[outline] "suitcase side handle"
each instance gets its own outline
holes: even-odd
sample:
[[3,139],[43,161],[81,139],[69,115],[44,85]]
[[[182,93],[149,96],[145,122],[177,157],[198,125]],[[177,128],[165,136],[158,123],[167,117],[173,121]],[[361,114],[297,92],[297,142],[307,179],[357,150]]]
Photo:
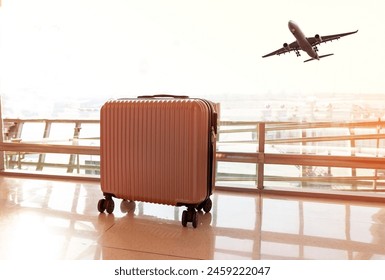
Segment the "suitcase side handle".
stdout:
[[162,94],[157,94],[159,95],[148,95],[138,96],[138,98],[170,98],[185,99],[189,98],[189,96],[179,95]]

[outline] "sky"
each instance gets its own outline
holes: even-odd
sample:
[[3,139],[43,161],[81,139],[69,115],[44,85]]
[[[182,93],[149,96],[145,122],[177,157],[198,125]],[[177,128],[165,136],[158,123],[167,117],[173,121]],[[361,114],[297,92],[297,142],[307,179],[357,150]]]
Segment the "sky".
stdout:
[[[385,62],[385,36],[383,32],[385,24],[385,2],[381,0],[297,0],[291,1],[217,0],[3,0],[0,12],[0,95],[15,96],[25,94],[74,98],[91,96],[98,97],[130,96],[161,93],[186,94],[191,96],[220,95],[246,96],[252,94],[259,95],[310,94],[341,93],[348,94],[385,94],[384,66]],[[359,30],[357,34],[319,46],[319,55],[332,53],[336,55],[303,64],[308,57],[304,52],[299,59],[293,52],[286,55],[262,58],[266,54],[282,47],[285,42],[290,43],[295,40],[288,28],[288,20],[294,20],[308,37],[318,34],[328,35]]]

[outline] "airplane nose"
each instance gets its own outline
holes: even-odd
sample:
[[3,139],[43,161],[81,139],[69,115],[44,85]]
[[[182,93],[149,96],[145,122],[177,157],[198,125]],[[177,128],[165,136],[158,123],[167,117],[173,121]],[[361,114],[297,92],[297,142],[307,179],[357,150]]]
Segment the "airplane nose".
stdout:
[[293,33],[295,33],[296,29],[296,23],[295,25],[294,21],[290,20],[288,23],[289,30]]

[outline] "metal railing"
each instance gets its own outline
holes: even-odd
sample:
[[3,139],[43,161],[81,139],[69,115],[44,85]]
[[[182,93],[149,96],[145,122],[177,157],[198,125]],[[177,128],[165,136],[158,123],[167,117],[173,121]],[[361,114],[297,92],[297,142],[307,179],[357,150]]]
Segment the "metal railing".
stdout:
[[[320,186],[335,189],[370,191],[384,191],[385,185],[384,171],[385,167],[385,134],[382,133],[385,122],[380,121],[343,123],[322,122],[316,123],[281,123],[225,122],[221,123],[219,146],[224,145],[243,145],[248,144],[253,151],[234,152],[229,149],[217,153],[218,161],[245,163],[255,163],[257,170],[254,175],[245,176],[244,180],[254,181],[257,188],[262,189],[267,187],[269,182],[274,186],[277,182],[296,183],[296,186],[307,187],[314,183],[319,189]],[[221,141],[223,134],[242,134],[252,131],[253,139],[229,140]],[[272,169],[283,165],[287,172],[295,173],[297,170],[297,176],[285,173],[285,169],[278,175],[268,171],[267,165]],[[241,174],[233,173],[233,177],[228,175],[222,180],[231,181],[237,181],[241,178]]]
[[[269,123],[251,122],[220,122],[217,147],[217,185],[241,189],[267,189],[273,186],[295,187],[295,189],[314,188],[326,190],[334,189],[341,190],[380,192],[385,191],[385,136],[383,132],[385,122],[379,121],[339,123],[327,122],[313,123],[273,122]],[[97,132],[99,120],[3,119],[3,138],[0,145],[4,161],[2,165],[2,174],[19,174],[20,170],[31,175],[46,176],[45,169],[55,168],[64,172],[53,172],[50,176],[69,176],[98,180],[99,135],[83,134],[84,126],[94,126]],[[42,129],[38,140],[24,139],[23,130],[29,124],[39,124]],[[53,126],[64,124],[73,129],[69,137],[60,139],[52,137]],[[53,162],[46,159],[48,154],[65,155],[67,160],[60,162]]]
[[[75,178],[96,179],[92,176],[86,176],[85,172],[81,173],[83,171],[94,171],[90,173],[98,173],[98,164],[86,164],[84,159],[81,163],[80,156],[88,156],[88,162],[92,162],[92,156],[99,157],[99,120],[37,119],[12,119],[8,118],[3,120],[3,138],[0,144],[0,149],[3,153],[2,157],[3,161],[1,168],[5,174],[19,173],[40,176],[44,176],[48,175],[46,169],[53,169],[49,175],[60,177],[64,174],[71,174],[76,173],[81,174]],[[90,135],[81,136],[81,131],[87,127],[94,126],[94,133]],[[56,132],[62,130],[68,130],[58,137],[52,133],[56,127]],[[54,155],[63,157],[58,161],[48,157]]]

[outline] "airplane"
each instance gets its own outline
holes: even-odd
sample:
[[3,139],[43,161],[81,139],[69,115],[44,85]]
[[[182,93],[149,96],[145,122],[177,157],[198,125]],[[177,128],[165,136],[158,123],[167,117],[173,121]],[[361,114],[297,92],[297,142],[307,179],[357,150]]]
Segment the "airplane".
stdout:
[[331,35],[321,36],[317,34],[313,37],[306,37],[299,27],[294,21],[290,20],[288,24],[289,29],[296,39],[297,40],[290,44],[284,43],[282,48],[279,49],[266,55],[262,56],[263,58],[275,55],[279,55],[284,54],[288,52],[294,51],[296,53],[297,57],[301,56],[299,50],[306,52],[311,58],[303,62],[308,62],[314,60],[320,60],[321,58],[328,57],[334,54],[318,55],[318,49],[317,45],[330,41],[339,39],[342,37],[349,35],[354,34],[358,32],[358,30],[351,32],[339,34]]

